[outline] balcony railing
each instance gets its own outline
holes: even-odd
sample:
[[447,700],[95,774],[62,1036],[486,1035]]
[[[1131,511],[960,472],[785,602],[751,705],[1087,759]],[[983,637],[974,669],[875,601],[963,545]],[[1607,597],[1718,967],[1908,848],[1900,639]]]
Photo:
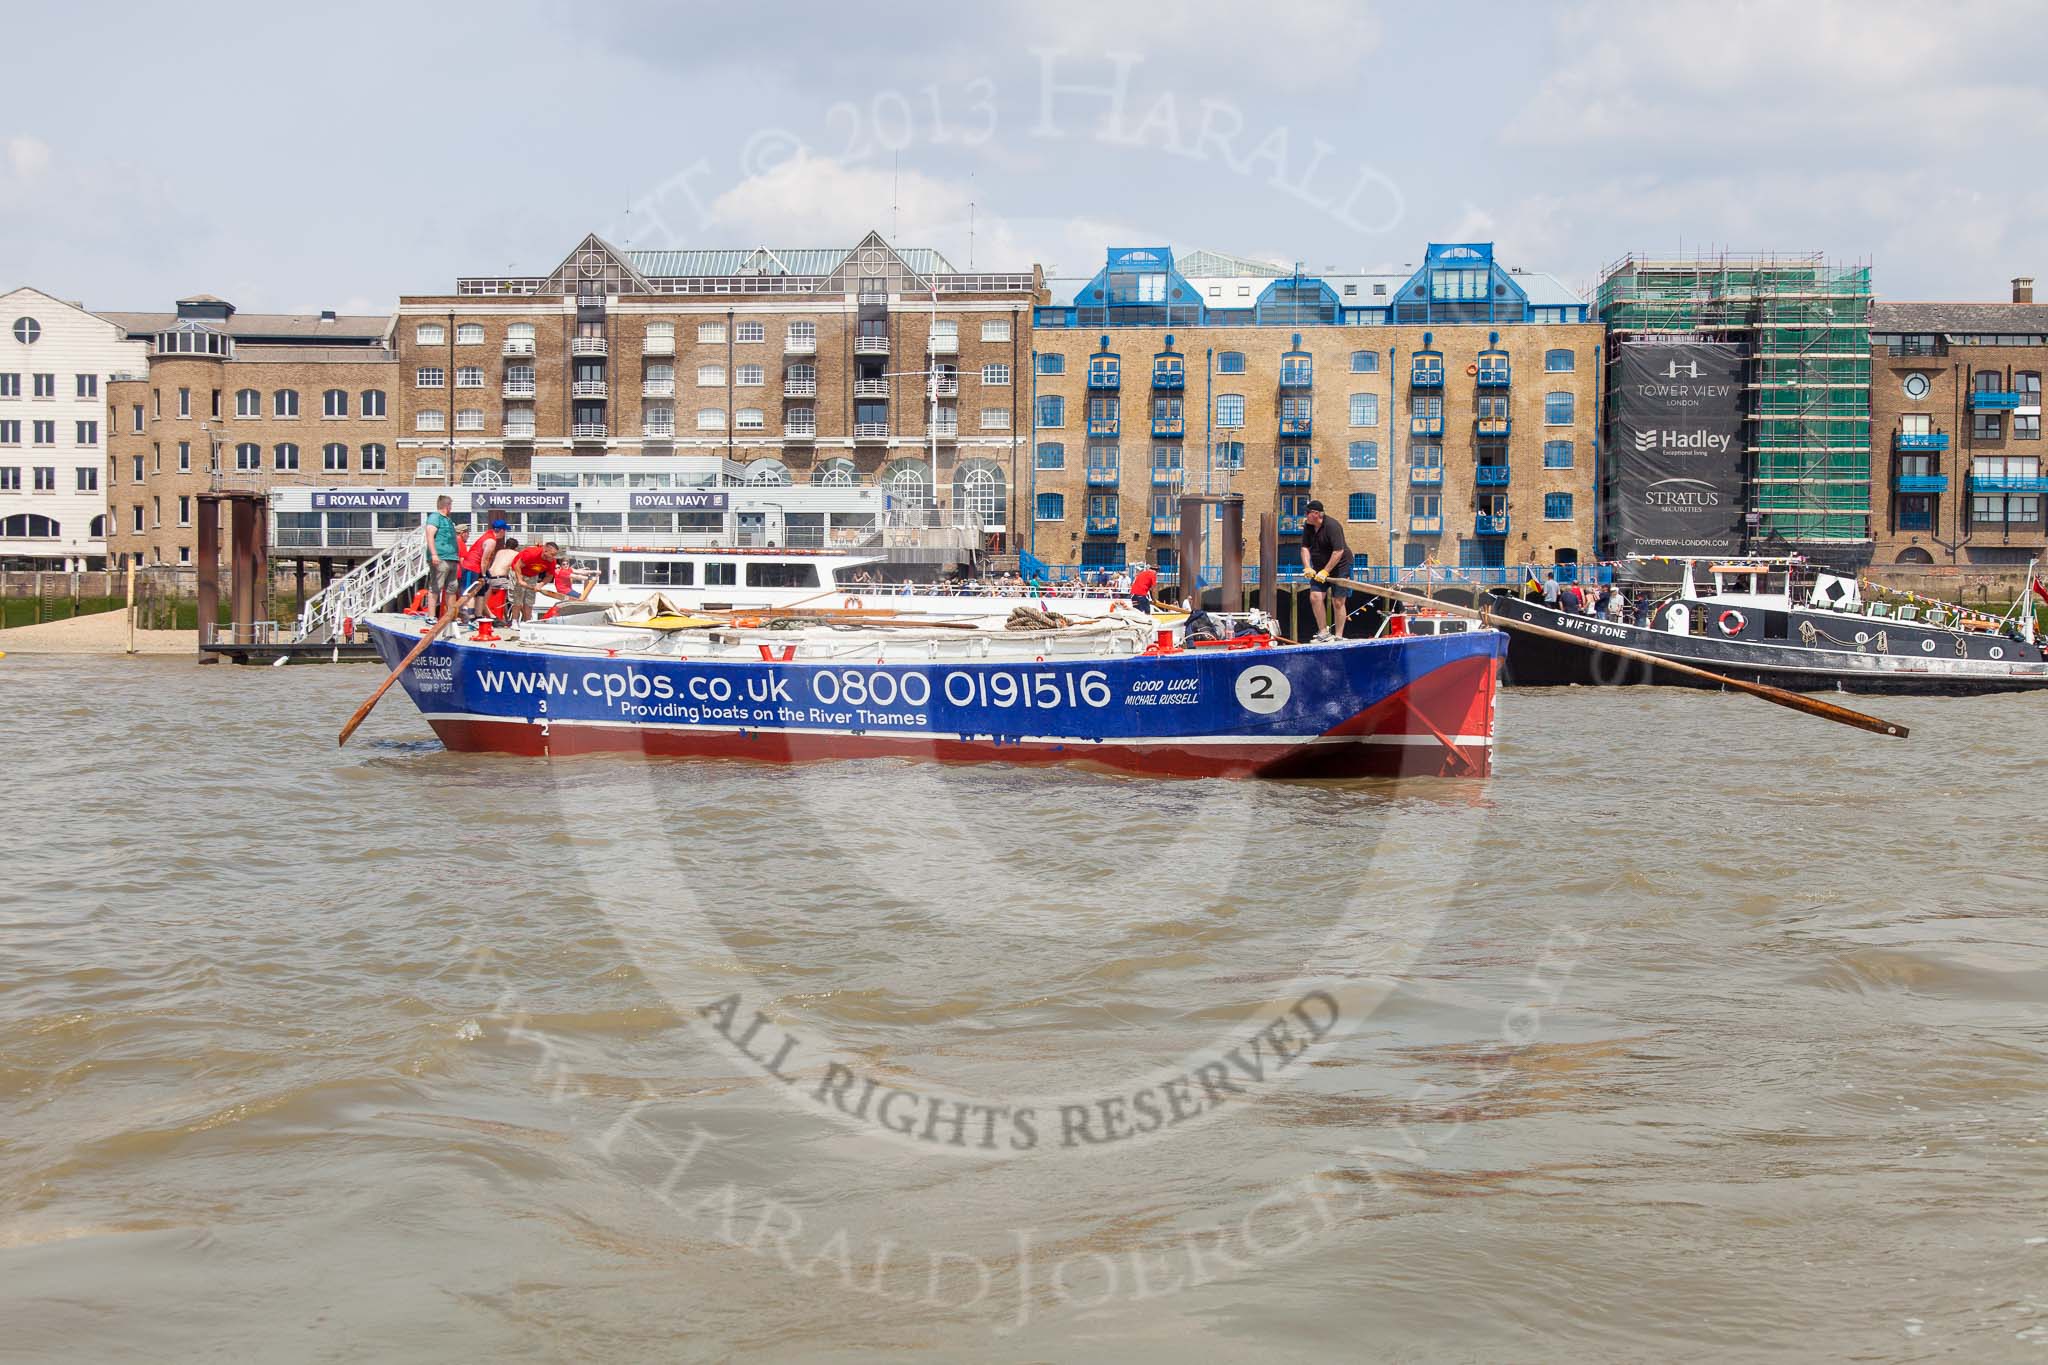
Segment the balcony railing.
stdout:
[[863,305],[887,304],[889,297],[886,290],[868,290],[864,289],[857,292],[857,303]]
[[1086,519],[1086,533],[1091,535],[1118,534],[1120,529],[1119,514],[1112,513],[1107,515],[1089,515]]
[[1414,535],[1442,535],[1442,517],[1438,516],[1411,516],[1409,520],[1409,534]]
[[675,423],[671,420],[666,422],[648,422],[644,428],[643,435],[648,438],[665,440],[672,439],[675,433]]
[[890,354],[890,338],[885,334],[861,334],[854,339],[854,354],[861,355],[886,356]]
[[536,396],[537,388],[536,382],[531,380],[508,380],[502,384],[502,395],[507,398],[532,398]]
[[1305,437],[1312,434],[1312,417],[1305,415],[1299,416],[1282,416],[1279,420],[1279,434],[1284,437]]
[[784,347],[784,355],[812,355],[816,353],[817,343],[815,335],[802,336],[794,335],[786,335]]
[[535,427],[533,423],[513,423],[507,422],[504,428],[504,439],[508,441],[532,441],[535,437]]
[[784,433],[785,438],[793,440],[814,440],[816,436],[816,428],[814,422],[799,424],[785,424]]
[[933,333],[928,338],[928,354],[954,354],[958,352],[959,341],[956,333]]
[[642,397],[666,398],[675,396],[675,384],[673,380],[644,380],[642,386]]
[[608,394],[608,382],[603,380],[581,380],[572,383],[572,397],[586,399],[605,398]]
[[949,422],[943,420],[932,425],[932,433],[940,439],[956,439],[958,434],[958,427],[957,420]]
[[1482,487],[1498,487],[1509,486],[1511,479],[1511,467],[1506,465],[1478,465],[1475,470],[1475,485]]
[[889,425],[885,422],[861,422],[855,424],[853,435],[858,440],[872,440],[887,439],[889,435]]
[[1184,469],[1177,467],[1154,467],[1151,472],[1151,482],[1154,487],[1178,487],[1184,482]]
[[1174,535],[1178,533],[1179,527],[1179,518],[1174,516],[1152,516],[1151,521],[1151,535]]
[[1438,437],[1442,436],[1444,431],[1444,422],[1441,416],[1411,416],[1410,435]]
[[1277,520],[1277,530],[1280,535],[1299,535],[1304,529],[1305,519],[1303,515],[1280,515]]
[[672,334],[649,334],[643,338],[643,354],[650,356],[669,356],[675,354],[675,338]]
[[959,392],[959,380],[955,377],[943,377],[932,380],[932,390],[934,395],[938,397],[957,397]]
[[1950,434],[1941,432],[1919,433],[1898,432],[1894,438],[1894,449],[1901,451],[1928,452],[1940,452],[1948,450],[1950,445]]
[[1483,360],[1479,364],[1476,379],[1477,387],[1485,389],[1510,387],[1510,369],[1507,363],[1501,362],[1490,364]]
[[787,398],[806,398],[815,397],[817,392],[817,384],[815,380],[786,379],[783,388],[783,395]]
[[1973,390],[1969,396],[1970,407],[1972,411],[2010,411],[2020,406],[2022,395],[2015,391],[1987,390]]
[[1511,419],[1507,417],[1480,417],[1475,422],[1475,435],[1484,439],[1505,439],[1510,435]]
[[1155,389],[1180,390],[1185,388],[1185,369],[1179,366],[1155,367],[1153,371],[1152,385]]
[[1283,465],[1278,468],[1278,482],[1280,486],[1306,487],[1311,483],[1311,470],[1304,466],[1293,466]]
[[2048,476],[1980,475],[1973,473],[1970,478],[1972,492],[1980,494],[2040,494],[2048,491]]
[[1312,367],[1296,365],[1282,365],[1279,374],[1279,386],[1284,389],[1306,389],[1312,387]]
[[1120,367],[1111,367],[1106,369],[1090,368],[1087,379],[1087,387],[1092,390],[1116,390],[1120,388]]
[[854,382],[854,397],[859,398],[876,399],[887,398],[889,394],[889,381],[885,379],[861,379]]
[[571,439],[577,441],[602,440],[606,438],[608,430],[606,423],[574,423],[571,427]]
[[508,339],[502,345],[502,355],[506,357],[530,357],[535,354],[536,344],[532,339]]
[[606,338],[600,337],[579,336],[571,339],[571,355],[579,357],[602,357],[608,355],[608,343]]
[[1409,472],[1409,483],[1414,486],[1440,486],[1444,480],[1444,472],[1442,466],[1411,466]]
[[1120,483],[1120,472],[1118,467],[1093,466],[1086,470],[1086,481],[1089,487],[1117,487]]
[[1182,438],[1185,434],[1185,418],[1164,418],[1155,416],[1152,420],[1151,429],[1154,437],[1165,438]]
[[1475,534],[1482,536],[1504,536],[1509,533],[1510,519],[1508,514],[1482,514],[1475,515],[1474,526]]
[[1091,436],[1115,436],[1119,434],[1119,417],[1097,417],[1091,416],[1087,422],[1087,434]]
[[1899,475],[1895,482],[1896,491],[1900,493],[1913,494],[1937,494],[1946,493],[1949,488],[1949,477],[1944,474],[1931,474],[1929,475]]
[[1438,357],[1417,358],[1413,362],[1411,372],[1411,387],[1421,389],[1441,389],[1444,383],[1444,372],[1442,359]]

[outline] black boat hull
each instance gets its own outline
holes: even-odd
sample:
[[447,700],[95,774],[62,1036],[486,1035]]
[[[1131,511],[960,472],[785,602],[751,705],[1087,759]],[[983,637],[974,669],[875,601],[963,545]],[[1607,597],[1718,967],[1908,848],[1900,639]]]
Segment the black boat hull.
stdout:
[[[1558,610],[1505,593],[1493,593],[1485,605],[1505,623],[1527,622],[1716,672],[1735,679],[1804,692],[1839,691],[1877,695],[1973,695],[2002,692],[2048,690],[2048,664],[1968,658],[1917,657],[1670,634]],[[1648,685],[1712,688],[1711,682],[1647,663],[1511,629],[1504,682],[1509,686]]]

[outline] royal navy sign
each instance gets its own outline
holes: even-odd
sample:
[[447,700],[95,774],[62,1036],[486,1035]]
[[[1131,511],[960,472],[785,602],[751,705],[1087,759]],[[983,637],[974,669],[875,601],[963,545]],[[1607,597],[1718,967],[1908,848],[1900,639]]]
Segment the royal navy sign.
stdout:
[[506,511],[568,511],[570,504],[568,491],[548,491],[492,489],[471,491],[472,509],[490,509]]
[[404,510],[409,508],[409,493],[405,491],[315,491],[310,494],[311,509],[358,510]]
[[630,494],[630,510],[725,511],[728,505],[728,493],[721,491],[637,491]]
[[1611,450],[1616,547],[1619,554],[1712,555],[1740,551],[1743,516],[1744,443],[1741,403],[1741,351],[1730,343],[1619,343],[1614,356]]

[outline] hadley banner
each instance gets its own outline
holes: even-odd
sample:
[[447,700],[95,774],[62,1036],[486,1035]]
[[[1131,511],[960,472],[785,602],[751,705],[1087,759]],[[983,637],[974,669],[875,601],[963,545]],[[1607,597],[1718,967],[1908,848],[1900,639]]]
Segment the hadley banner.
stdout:
[[1742,354],[1735,344],[1701,342],[1619,343],[1614,357],[1611,451],[1615,546],[1619,554],[1706,556],[1739,552],[1742,546],[1745,459],[1741,393]]

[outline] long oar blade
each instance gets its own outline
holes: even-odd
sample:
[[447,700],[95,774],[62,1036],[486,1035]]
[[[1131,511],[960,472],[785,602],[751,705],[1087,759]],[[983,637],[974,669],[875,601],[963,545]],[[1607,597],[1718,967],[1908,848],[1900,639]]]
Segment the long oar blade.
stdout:
[[1790,709],[1881,735],[1905,738],[1911,733],[1908,727],[1802,694],[1759,683],[1754,683],[1610,642],[1583,637],[1538,624],[1445,603],[1382,586],[1331,577],[1329,582],[1392,600],[1449,612],[1508,629],[1569,643],[1584,648],[1638,661],[1659,669],[1699,677]]
[[418,659],[453,620],[463,603],[467,602],[483,585],[479,583],[460,598],[451,600],[444,608],[441,616],[413,650],[398,664],[370,696],[349,718],[338,735],[337,747],[345,746],[349,739],[367,718],[386,692],[413,663]]

